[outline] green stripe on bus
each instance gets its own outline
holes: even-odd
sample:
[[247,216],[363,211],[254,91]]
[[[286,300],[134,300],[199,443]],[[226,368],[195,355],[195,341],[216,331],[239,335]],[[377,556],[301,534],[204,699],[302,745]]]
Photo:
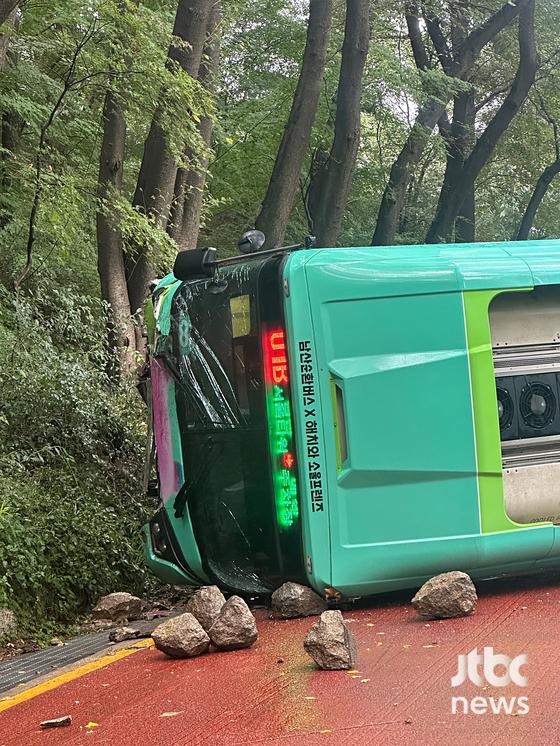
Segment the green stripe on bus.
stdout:
[[[504,291],[503,289],[470,291],[464,293],[464,304],[471,377],[477,462],[481,524],[482,534],[526,528],[534,528],[545,523],[520,524],[511,520],[505,511],[499,426],[496,401],[496,393],[489,314],[489,306],[494,297]],[[531,290],[526,288],[515,288],[516,291]]]

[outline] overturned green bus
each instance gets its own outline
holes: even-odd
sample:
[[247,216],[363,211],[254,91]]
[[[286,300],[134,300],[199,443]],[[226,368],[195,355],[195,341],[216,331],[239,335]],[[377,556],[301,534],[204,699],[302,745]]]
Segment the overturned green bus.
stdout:
[[334,589],[347,598],[417,586],[436,573],[461,568],[476,579],[560,565],[560,240],[510,243],[321,249],[289,248],[215,261],[211,250],[197,252],[186,259],[188,267],[159,281],[149,302],[155,318],[150,336],[151,400],[160,507],[144,530],[146,560],[155,573],[171,583],[212,584],[243,594],[268,593],[287,579],[307,583],[320,593]]

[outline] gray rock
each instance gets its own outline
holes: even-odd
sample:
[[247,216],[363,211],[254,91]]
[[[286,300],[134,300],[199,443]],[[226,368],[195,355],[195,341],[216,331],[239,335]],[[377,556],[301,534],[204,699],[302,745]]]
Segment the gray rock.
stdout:
[[255,619],[245,601],[237,596],[231,596],[223,606],[218,617],[210,629],[208,633],[213,644],[221,650],[231,650],[250,647],[259,638]]
[[171,618],[160,624],[155,628],[152,634],[156,647],[170,657],[179,658],[193,657],[207,652],[210,642],[210,638],[193,615],[189,613],[183,613],[178,616]]
[[274,616],[287,619],[288,618],[303,617],[313,615],[318,615],[328,609],[327,602],[310,588],[293,582],[286,582],[275,591],[272,595],[272,609]]
[[139,636],[137,635],[138,630],[132,627],[126,626],[112,629],[109,633],[108,639],[113,642],[118,643],[131,639],[135,639]]
[[477,594],[473,583],[468,574],[458,571],[454,571],[435,576],[426,582],[419,590],[411,601],[412,605],[421,616],[433,618],[449,618],[463,616],[470,614],[475,610],[477,602]]
[[56,728],[61,727],[70,726],[72,722],[72,719],[71,715],[66,715],[61,717],[47,720],[41,722],[40,727],[44,729],[49,728]]
[[17,628],[17,619],[15,613],[11,610],[5,607],[0,607],[0,638],[16,636]]
[[112,629],[109,633],[108,638],[110,641],[118,643],[126,640],[144,638],[150,637],[154,631],[161,622],[156,620],[142,620],[129,625]]
[[186,610],[194,615],[204,629],[208,631],[218,617],[223,606],[227,601],[216,585],[202,587],[196,591],[187,604]]
[[320,619],[310,629],[304,640],[304,648],[320,668],[330,670],[351,669],[356,665],[357,653],[355,639],[343,618],[341,612],[336,610],[322,612]]
[[121,621],[127,619],[136,619],[141,615],[143,604],[141,599],[126,592],[116,592],[107,595],[101,598],[92,612],[94,619]]

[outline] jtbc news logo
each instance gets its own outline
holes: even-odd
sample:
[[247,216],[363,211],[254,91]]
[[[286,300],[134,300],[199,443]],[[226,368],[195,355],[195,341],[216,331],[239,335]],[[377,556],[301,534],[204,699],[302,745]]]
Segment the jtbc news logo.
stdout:
[[[488,689],[487,685],[494,687],[506,687],[512,684],[518,687],[528,687],[528,677],[522,673],[521,668],[528,664],[528,656],[524,654],[516,656],[512,659],[507,655],[495,653],[492,647],[484,647],[483,653],[479,653],[476,647],[466,655],[462,654],[458,656],[458,662],[457,673],[451,678],[451,685],[454,689],[469,681],[476,686]],[[529,712],[528,696],[498,697],[475,696],[469,700],[463,696],[453,696],[451,700],[451,708],[452,714],[466,714],[471,713],[476,715],[491,714],[524,715]]]

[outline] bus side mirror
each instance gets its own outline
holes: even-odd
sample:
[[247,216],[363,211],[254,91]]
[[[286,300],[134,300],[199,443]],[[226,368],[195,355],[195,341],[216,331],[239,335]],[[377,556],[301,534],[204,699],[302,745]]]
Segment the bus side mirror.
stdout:
[[261,231],[253,229],[244,233],[238,243],[239,251],[243,254],[247,254],[257,252],[261,249],[265,242],[265,234]]
[[211,276],[216,262],[216,249],[211,247],[187,250],[178,253],[175,259],[173,270],[173,274],[177,279],[186,281],[187,280],[202,278]]

